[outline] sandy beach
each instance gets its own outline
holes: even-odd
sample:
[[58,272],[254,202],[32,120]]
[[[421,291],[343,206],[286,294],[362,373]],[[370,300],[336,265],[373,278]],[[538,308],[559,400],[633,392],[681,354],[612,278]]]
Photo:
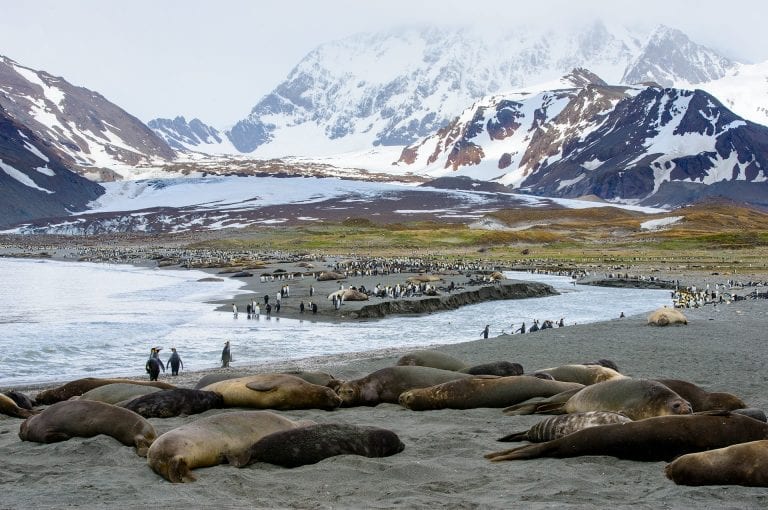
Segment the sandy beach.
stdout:
[[[505,416],[500,409],[449,410],[414,412],[392,403],[371,407],[340,408],[334,411],[305,410],[279,412],[288,418],[385,427],[399,434],[406,450],[391,457],[373,459],[356,456],[340,456],[291,470],[260,462],[240,469],[226,464],[197,470],[198,482],[174,485],[157,476],[132,449],[105,435],[45,445],[18,440],[20,419],[0,415],[0,482],[0,508],[138,508],[163,506],[169,508],[648,508],[764,508],[768,502],[766,488],[726,487],[680,487],[664,477],[663,462],[631,462],[603,456],[490,463],[482,455],[511,446],[495,439],[514,431],[523,430],[544,418],[537,416]],[[768,349],[765,345],[768,304],[765,300],[747,300],[685,311],[689,325],[663,328],[647,326],[645,315],[554,329],[523,335],[509,335],[433,348],[475,364],[503,360],[521,363],[527,372],[558,365],[607,358],[616,362],[623,373],[635,377],[685,379],[709,390],[736,393],[751,406],[768,410]],[[325,371],[340,379],[353,379],[394,364],[402,352],[387,351],[304,360],[281,366],[228,369],[234,374],[298,369]],[[159,433],[225,409],[194,416],[150,420]],[[161,379],[191,388],[204,373],[184,372],[178,377]]]

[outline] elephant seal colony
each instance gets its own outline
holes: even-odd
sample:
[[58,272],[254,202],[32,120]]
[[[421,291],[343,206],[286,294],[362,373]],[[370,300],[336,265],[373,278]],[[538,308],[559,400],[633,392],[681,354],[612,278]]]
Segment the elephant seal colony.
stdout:
[[[290,364],[210,370],[230,378],[301,369],[326,372],[331,390],[365,379],[373,381],[371,405],[342,406],[329,411],[317,408],[262,411],[212,407],[197,414],[180,410],[187,400],[172,388],[132,399],[135,405],[146,399],[159,399],[144,406],[158,415],[146,419],[158,434],[144,460],[121,442],[102,435],[47,444],[20,440],[21,419],[0,414],[0,477],[3,481],[3,503],[10,507],[36,506],[42,508],[84,505],[123,507],[151,506],[162,500],[171,508],[193,508],[203,503],[210,506],[295,508],[321,506],[396,508],[467,507],[508,508],[511,494],[521,494],[529,505],[580,508],[633,506],[639,508],[764,507],[766,481],[740,469],[746,462],[763,463],[764,424],[747,416],[763,417],[768,401],[762,376],[768,353],[763,349],[766,314],[762,300],[749,300],[685,311],[689,324],[679,328],[647,327],[646,314],[519,335],[508,335],[433,348],[461,362],[445,379],[397,375],[389,370],[408,349],[314,359]],[[500,408],[442,409],[412,412],[398,403],[404,383],[426,384],[425,391],[450,381],[469,382],[474,376],[460,371],[509,359],[526,367],[524,379],[540,371],[611,358],[623,377],[593,383],[579,390],[530,399],[517,405],[541,405],[540,414],[569,411],[555,416],[506,416]],[[263,412],[278,416],[284,428],[237,426],[223,438],[243,437],[232,449],[221,436],[226,425],[205,424],[216,417]],[[661,386],[676,395],[658,410],[677,398],[688,403],[693,414],[648,416],[636,402],[652,403]],[[588,402],[612,407],[603,414],[628,409],[639,411],[632,422],[587,425]],[[371,457],[374,434],[365,432],[369,427],[390,431],[405,448],[392,456]],[[532,448],[547,445],[523,464],[519,462],[491,462],[484,454],[512,446]],[[189,372],[172,379],[178,389],[190,389],[206,374]],[[527,443],[501,445],[496,439],[517,431]],[[548,456],[567,450],[590,456],[560,460]],[[590,397],[571,409],[565,404],[579,392]],[[698,414],[702,408],[742,406],[747,408]],[[587,395],[602,385],[617,385],[631,380],[634,389],[620,386]],[[198,480],[182,490],[165,480],[188,481],[197,476]],[[677,484],[741,484],[691,488]],[[715,466],[707,479],[696,465]],[[620,458],[655,458],[656,462],[616,460]],[[440,370],[433,367],[403,366],[399,369]],[[46,405],[38,401],[33,412],[46,412]],[[34,398],[38,386],[21,391]],[[61,403],[68,406],[89,402],[82,399]],[[239,470],[225,463],[248,462]],[[90,402],[115,411],[114,405]],[[692,382],[694,389],[672,381]],[[286,450],[286,444],[307,446]],[[352,448],[350,437],[362,442]],[[719,393],[735,396],[725,400]]]

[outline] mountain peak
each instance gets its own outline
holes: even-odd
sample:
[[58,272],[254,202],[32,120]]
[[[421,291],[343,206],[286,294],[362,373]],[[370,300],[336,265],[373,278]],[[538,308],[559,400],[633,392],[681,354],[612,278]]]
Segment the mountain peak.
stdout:
[[593,72],[585,68],[575,68],[569,73],[565,75],[561,78],[561,82],[568,85],[579,88],[585,87],[588,85],[595,85],[604,86],[608,84]]

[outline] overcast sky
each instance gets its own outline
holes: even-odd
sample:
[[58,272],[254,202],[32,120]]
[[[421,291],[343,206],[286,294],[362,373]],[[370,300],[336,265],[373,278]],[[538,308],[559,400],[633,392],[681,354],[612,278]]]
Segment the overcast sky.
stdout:
[[720,51],[729,57],[756,62],[768,60],[768,3],[763,0],[733,0],[729,2],[706,0],[587,0],[511,2],[507,0],[389,0],[374,2],[363,0],[45,0],[0,0],[0,54],[16,60],[20,64],[66,78],[68,82],[95,90],[145,122],[155,117],[194,116],[216,127],[226,127],[245,117],[262,96],[271,91],[307,53],[318,45],[359,32],[376,31],[408,24],[452,25],[470,23],[512,26],[530,22],[543,23],[556,27],[577,18],[596,18],[650,28],[662,23],[685,31],[694,41]]

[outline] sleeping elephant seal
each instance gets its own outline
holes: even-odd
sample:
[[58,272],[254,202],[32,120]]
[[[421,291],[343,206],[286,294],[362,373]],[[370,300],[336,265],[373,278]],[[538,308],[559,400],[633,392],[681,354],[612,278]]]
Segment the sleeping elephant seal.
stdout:
[[562,458],[589,455],[606,455],[628,460],[649,461],[669,461],[682,454],[703,451],[761,439],[768,437],[768,425],[748,417],[724,411],[693,415],[673,416],[662,416],[619,424],[612,424],[584,429],[554,440],[488,454],[484,457],[493,461],[530,459],[544,457]]
[[477,365],[469,367],[459,370],[460,372],[472,375],[493,375],[502,377],[523,375],[524,370],[521,364],[507,361],[499,361],[495,362]]
[[467,363],[454,357],[436,350],[418,350],[407,353],[400,357],[396,363],[397,366],[423,366],[445,370],[458,371],[468,367]]
[[[338,382],[333,376],[324,372],[314,371],[288,371],[284,372],[279,372],[298,377],[310,383],[325,386],[331,387]],[[240,375],[229,373],[214,373],[203,376],[196,384],[194,389],[200,389],[211,384],[222,381],[250,375],[261,375],[259,374],[240,374]]]
[[200,419],[173,429],[160,436],[149,449],[147,457],[149,466],[158,474],[173,483],[194,481],[196,477],[190,472],[191,469],[217,465],[223,462],[237,459],[262,437],[278,431],[309,425],[315,422],[297,422],[268,411],[241,411],[222,413]]
[[3,394],[13,400],[18,407],[29,410],[33,409],[34,405],[33,401],[26,395],[18,391],[13,390],[4,391]]
[[685,400],[670,389],[658,382],[645,379],[621,378],[606,381],[587,386],[570,396],[566,392],[536,404],[520,413],[520,406],[505,409],[505,414],[515,414],[548,413],[552,414],[575,413],[594,411],[608,411],[622,413],[634,421],[657,416],[692,413],[691,405]]
[[341,404],[341,398],[330,388],[309,383],[298,377],[285,374],[260,374],[221,381],[205,386],[201,390],[217,392],[223,396],[225,406],[232,407],[248,407],[258,409],[276,409],[280,410],[303,409],[316,409],[333,410]]
[[358,455],[372,458],[390,456],[402,451],[405,447],[398,436],[392,431],[377,427],[330,423],[322,423],[276,432],[264,437],[251,446],[243,455],[230,463],[240,467],[256,462],[265,462],[291,468],[319,462],[324,459],[339,455]]
[[342,400],[342,405],[346,407],[357,406],[375,406],[381,403],[397,403],[401,393],[412,389],[423,388],[458,379],[474,377],[459,372],[422,366],[395,366],[378,370],[360,379],[344,381],[339,384],[337,391]]
[[673,379],[654,379],[669,388],[688,401],[691,405],[694,412],[717,410],[733,410],[747,408],[747,405],[738,397],[730,393],[714,392],[709,392],[692,383],[685,381]]
[[529,376],[511,376],[507,377],[487,376],[477,376],[469,378],[455,380],[428,387],[409,390],[402,393],[399,398],[399,403],[410,410],[467,409],[485,407],[506,407],[536,397],[548,397],[565,391],[582,389],[583,385],[576,383],[552,381]]
[[20,407],[13,399],[5,394],[0,393],[0,414],[6,415],[19,418],[27,418],[36,414],[34,411]]
[[768,487],[768,440],[757,440],[734,445],[708,451],[687,454],[679,457],[665,467],[665,473],[667,477],[679,485],[701,486],[706,485],[735,485],[761,487]]
[[127,446],[135,446],[138,456],[146,456],[148,448],[156,438],[156,432],[153,426],[145,419],[132,411],[101,402],[88,400],[73,400],[56,403],[47,408],[37,415],[29,418],[21,424],[19,435],[21,440],[45,443],[64,441],[74,437],[91,437],[101,434],[109,435]]
[[538,370],[531,375],[541,374],[541,373],[550,375],[553,379],[559,381],[576,382],[586,386],[609,380],[627,377],[617,371],[598,364],[569,364],[556,367]]
[[496,440],[502,442],[515,442],[519,441],[542,442],[553,440],[583,429],[596,426],[619,423],[626,423],[632,420],[620,413],[596,411],[591,412],[570,414],[554,416],[541,421],[525,431],[510,434]]
[[657,326],[680,325],[687,325],[688,323],[687,319],[683,313],[677,309],[664,307],[656,310],[648,316],[647,321],[649,325]]
[[45,405],[67,400],[74,396],[79,396],[88,391],[103,385],[115,383],[127,383],[152,386],[163,389],[171,389],[176,386],[158,381],[138,381],[126,379],[103,379],[90,377],[72,381],[58,387],[40,392],[35,399],[36,403]]
[[88,391],[81,395],[79,399],[98,401],[110,404],[115,404],[144,395],[155,392],[161,391],[161,389],[153,386],[135,384],[131,383],[110,383]]
[[137,397],[123,404],[124,408],[132,411],[146,418],[167,418],[182,415],[189,415],[198,414],[211,409],[224,407],[224,400],[221,394],[215,392],[182,388],[176,388],[169,390],[163,390]]

